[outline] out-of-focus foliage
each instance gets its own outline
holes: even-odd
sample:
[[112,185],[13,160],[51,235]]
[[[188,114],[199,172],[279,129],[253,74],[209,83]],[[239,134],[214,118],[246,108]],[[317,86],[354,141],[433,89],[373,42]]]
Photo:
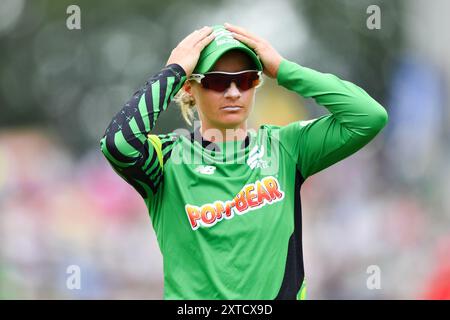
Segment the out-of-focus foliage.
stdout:
[[[403,35],[404,31],[404,13],[405,1],[365,0],[343,0],[339,1],[331,0],[314,1],[306,0],[293,1],[309,28],[311,42],[307,44],[309,49],[301,54],[306,56],[312,67],[328,72],[340,74],[358,83],[369,91],[376,98],[381,100],[385,98],[393,63],[398,55],[404,47]],[[371,13],[367,13],[367,8],[372,5],[377,5],[381,11],[381,30],[366,28],[366,22]]]
[[[307,180],[302,187],[304,257],[310,298],[449,298],[450,250],[450,143],[449,85],[450,81],[450,23],[446,16],[450,9],[448,0],[308,0],[146,1],[48,1],[2,0],[0,4],[0,298],[161,298],[163,289],[162,260],[144,203],[137,193],[114,173],[99,150],[99,141],[107,125],[129,97],[151,76],[164,66],[174,46],[196,28],[228,21],[240,25],[265,38],[286,58],[308,67],[331,73],[358,84],[385,106],[389,114],[389,123],[377,138],[356,154]],[[282,125],[301,119],[311,119],[328,111],[277,85],[276,80],[267,79],[259,90],[249,124],[272,123]],[[173,103],[159,119],[155,132],[167,132],[186,126],[177,107]],[[82,271],[82,290],[69,290],[66,285],[67,267],[78,265]],[[77,4],[81,10],[81,30],[67,30],[67,6]],[[381,30],[369,30],[366,25],[368,5],[379,5],[381,12]],[[366,287],[369,266],[377,266],[381,272],[381,289],[372,291]]]

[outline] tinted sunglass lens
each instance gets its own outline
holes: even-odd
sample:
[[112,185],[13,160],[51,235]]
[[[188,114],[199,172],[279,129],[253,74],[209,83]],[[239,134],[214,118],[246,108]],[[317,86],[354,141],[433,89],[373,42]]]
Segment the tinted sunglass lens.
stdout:
[[223,77],[220,77],[220,75],[215,74],[213,75],[208,75],[203,78],[201,83],[204,88],[213,90],[221,92],[226,90],[229,86],[231,82],[231,80]]
[[238,87],[242,90],[247,90],[254,87],[259,84],[259,77],[257,73],[255,72],[249,72],[241,74],[236,79],[236,83]]
[[229,88],[231,84],[231,82],[235,82],[238,88],[244,91],[254,87],[259,84],[260,80],[257,72],[246,72],[238,74],[226,74],[216,73],[206,74],[204,78],[201,81],[203,88],[210,89],[215,91],[222,92]]

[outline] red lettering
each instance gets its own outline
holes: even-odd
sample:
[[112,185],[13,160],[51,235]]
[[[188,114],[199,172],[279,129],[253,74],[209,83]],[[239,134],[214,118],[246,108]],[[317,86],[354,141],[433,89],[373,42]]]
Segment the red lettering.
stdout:
[[259,204],[263,203],[263,199],[265,199],[270,203],[272,200],[270,196],[267,192],[264,187],[259,180],[256,182],[257,190],[257,200]]
[[247,201],[250,207],[255,207],[259,205],[259,203],[254,201],[255,198],[257,198],[257,194],[256,194],[251,191],[254,191],[254,186],[252,185],[250,185],[245,188],[245,193]]
[[235,203],[236,209],[240,212],[244,211],[248,208],[248,204],[245,197],[245,193],[242,191],[241,191],[236,195],[235,199]]
[[213,206],[209,205],[204,205],[202,208],[201,213],[201,217],[202,221],[206,224],[211,224],[215,222],[216,218],[215,208]]
[[282,198],[283,196],[283,194],[278,190],[279,188],[276,180],[272,178],[266,178],[262,180],[266,188],[269,193],[269,194],[273,201],[274,200],[277,198]]
[[200,211],[198,207],[191,206],[187,205],[185,209],[186,209],[187,214],[192,228],[195,229],[199,228],[198,227],[197,220],[201,219],[200,218]]

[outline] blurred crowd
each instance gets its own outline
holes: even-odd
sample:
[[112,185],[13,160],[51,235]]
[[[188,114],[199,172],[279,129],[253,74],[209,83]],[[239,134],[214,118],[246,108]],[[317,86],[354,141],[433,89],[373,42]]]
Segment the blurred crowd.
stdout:
[[[0,132],[0,244],[0,298],[7,298],[150,298],[161,297],[162,285],[161,281],[162,267],[159,250],[152,234],[150,220],[146,214],[144,202],[112,171],[97,149],[80,158],[71,156],[60,142],[55,141],[42,131],[30,130]],[[73,264],[81,269],[81,290],[69,290],[66,282],[70,275],[69,268]]]
[[[160,299],[163,294],[162,258],[145,204],[138,194],[113,171],[100,151],[99,140],[108,123],[136,88],[163,65],[173,45],[200,21],[204,24],[226,20],[242,7],[242,1],[206,1],[200,13],[197,6],[178,1],[138,1],[134,7],[120,1],[103,6],[101,2],[80,2],[84,27],[78,32],[65,29],[65,3],[41,1],[28,2],[16,0],[0,3],[0,299],[129,299]],[[242,24],[273,41],[276,48],[288,58],[309,67],[336,74],[363,87],[388,110],[389,124],[372,142],[356,154],[309,178],[302,187],[304,257],[309,299],[450,299],[450,94],[450,41],[443,40],[450,25],[444,14],[450,10],[450,2],[443,0],[428,2],[424,0],[398,1],[274,1],[264,0],[248,14]],[[286,91],[269,78],[258,93],[250,124],[253,128],[263,123],[283,125],[296,120],[310,119],[326,113],[325,109]],[[365,30],[365,7],[373,2],[381,5],[383,23],[380,31]],[[172,105],[160,119],[156,132],[167,132],[184,125],[176,107]],[[68,285],[74,265],[80,272],[80,289]],[[261,20],[269,11],[279,19]],[[297,30],[292,38],[285,30]]]

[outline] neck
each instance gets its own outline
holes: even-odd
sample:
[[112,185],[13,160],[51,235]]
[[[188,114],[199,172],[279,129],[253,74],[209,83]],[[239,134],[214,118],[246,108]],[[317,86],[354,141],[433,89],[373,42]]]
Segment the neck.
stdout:
[[243,141],[247,136],[247,125],[246,121],[235,127],[228,128],[216,127],[208,126],[203,123],[201,124],[200,131],[203,138],[205,140],[213,142],[239,141]]

